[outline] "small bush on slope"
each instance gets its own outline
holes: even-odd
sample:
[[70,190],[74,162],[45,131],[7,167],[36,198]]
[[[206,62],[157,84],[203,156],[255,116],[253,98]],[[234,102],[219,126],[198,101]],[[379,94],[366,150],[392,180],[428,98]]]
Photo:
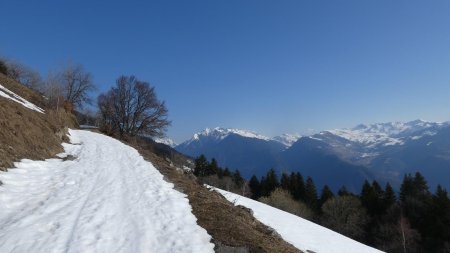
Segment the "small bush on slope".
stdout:
[[280,188],[278,188],[269,195],[271,196],[259,198],[260,203],[261,202],[282,210],[296,215],[309,220],[313,218],[314,214],[312,210],[308,208],[305,204],[299,201],[294,200],[289,192]]

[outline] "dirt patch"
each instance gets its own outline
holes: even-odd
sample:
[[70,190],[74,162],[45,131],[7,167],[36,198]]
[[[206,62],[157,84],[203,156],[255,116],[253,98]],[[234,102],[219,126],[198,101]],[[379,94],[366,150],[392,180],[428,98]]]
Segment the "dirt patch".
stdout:
[[[67,128],[77,126],[73,116],[63,110],[58,111],[46,110],[44,114],[29,109],[7,98],[0,97],[0,171],[13,167],[13,162],[26,158],[36,160],[42,160],[53,156],[58,153],[64,151],[60,143],[67,140],[66,134]],[[32,91],[22,85],[17,83],[1,74],[0,75],[0,84],[26,99],[32,98],[33,103],[39,104],[43,104],[43,98],[36,93],[33,95]]]
[[235,206],[218,193],[209,190],[197,183],[195,176],[182,170],[176,168],[166,159],[156,155],[145,141],[138,141],[132,145],[136,147],[145,159],[149,160],[170,182],[174,183],[175,188],[188,195],[189,201],[193,209],[193,214],[197,217],[199,225],[207,230],[212,237],[216,246],[215,252],[301,252],[290,244],[281,239],[272,229],[266,226],[254,218],[249,209],[239,206]]

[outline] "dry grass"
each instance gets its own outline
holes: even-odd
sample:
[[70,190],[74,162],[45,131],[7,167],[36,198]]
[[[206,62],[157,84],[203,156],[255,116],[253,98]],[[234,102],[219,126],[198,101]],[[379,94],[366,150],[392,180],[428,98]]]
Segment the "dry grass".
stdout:
[[[63,151],[61,142],[66,139],[65,135],[67,127],[74,127],[76,124],[73,116],[65,111],[61,111],[57,112],[49,110],[44,114],[28,109],[20,104],[5,98],[0,97],[0,171],[13,167],[13,162],[17,161],[23,158],[34,159],[43,159],[51,157],[58,153]],[[19,95],[30,100],[39,105],[44,104],[43,98],[29,89],[0,74],[0,83],[7,88]]]
[[[281,239],[273,230],[256,220],[248,209],[235,206],[218,193],[209,190],[197,183],[195,176],[188,174],[176,168],[167,160],[156,155],[147,149],[148,144],[138,142],[135,146],[146,159],[151,161],[168,180],[173,183],[177,189],[186,194],[193,209],[193,213],[197,217],[199,225],[207,230],[207,231],[213,238],[216,245],[222,245],[231,246],[237,249],[249,252],[301,252],[290,244]],[[219,252],[217,248],[215,252]]]

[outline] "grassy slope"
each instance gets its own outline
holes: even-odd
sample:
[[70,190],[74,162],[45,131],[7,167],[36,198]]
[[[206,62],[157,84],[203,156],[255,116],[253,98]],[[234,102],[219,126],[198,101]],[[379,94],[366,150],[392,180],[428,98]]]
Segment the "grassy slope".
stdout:
[[[193,213],[197,217],[199,225],[207,230],[209,234],[213,237],[216,246],[221,245],[215,252],[302,252],[280,238],[273,230],[256,220],[248,209],[235,206],[218,193],[209,190],[198,184],[194,176],[174,167],[170,161],[154,154],[154,146],[149,142],[141,141],[134,145],[145,158],[153,163],[153,164],[170,182],[174,183],[175,188],[188,195],[189,201],[193,209]],[[225,246],[232,246],[235,251],[220,251],[228,248]],[[244,251],[237,251],[240,249]]]
[[[0,171],[13,167],[13,162],[17,161],[24,158],[33,159],[43,159],[48,158],[62,151],[61,143],[65,135],[65,126],[75,126],[74,118],[69,114],[63,111],[56,112],[51,110],[46,110],[45,114],[38,113],[25,107],[20,104],[6,98],[0,97]],[[45,101],[43,97],[37,93],[14,81],[1,74],[0,75],[0,84],[29,101],[41,107],[44,107]]]

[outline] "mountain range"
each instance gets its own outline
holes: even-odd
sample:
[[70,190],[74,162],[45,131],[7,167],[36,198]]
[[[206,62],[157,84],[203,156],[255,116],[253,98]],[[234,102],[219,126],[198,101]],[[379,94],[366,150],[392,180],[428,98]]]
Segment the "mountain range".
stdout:
[[370,180],[375,179],[382,183],[389,182],[398,188],[404,174],[419,171],[428,179],[431,187],[441,184],[446,187],[450,187],[450,122],[430,122],[422,120],[416,120],[408,122],[397,122],[379,123],[366,125],[362,124],[350,129],[337,129],[324,131],[308,136],[293,135],[285,134],[272,138],[261,135],[251,131],[227,128],[206,129],[201,132],[194,134],[192,138],[176,146],[176,150],[189,156],[194,157],[204,154],[208,159],[215,158],[221,166],[239,170],[247,179],[253,175],[262,176],[271,168],[275,168],[279,172],[300,172],[305,176],[311,176],[319,187],[326,184],[335,190],[344,185],[350,190],[359,191],[361,185],[365,179]]

